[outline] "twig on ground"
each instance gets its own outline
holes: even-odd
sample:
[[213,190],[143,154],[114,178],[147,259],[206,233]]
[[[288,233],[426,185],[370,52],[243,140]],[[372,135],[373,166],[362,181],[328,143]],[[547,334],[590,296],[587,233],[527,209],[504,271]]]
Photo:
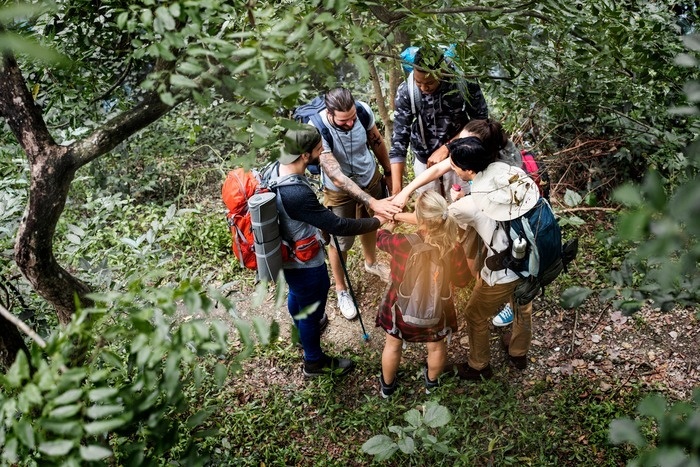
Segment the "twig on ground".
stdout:
[[628,375],[626,379],[622,383],[617,386],[616,390],[611,393],[607,396],[606,395],[605,399],[609,400],[617,396],[621,389],[625,386],[643,363],[640,363],[635,366]]
[[569,353],[573,352],[574,345],[576,337],[576,330],[578,322],[579,316],[579,310],[580,309],[576,308],[575,315],[575,319],[573,328],[571,344],[570,346]]
[[602,321],[603,316],[609,309],[611,305],[607,305],[603,310],[600,315],[596,323],[591,329],[591,331],[595,330],[600,323],[601,319]]
[[595,211],[614,212],[619,210],[617,208],[597,207],[575,207],[573,208],[561,209],[557,209],[557,213],[567,213],[585,211]]

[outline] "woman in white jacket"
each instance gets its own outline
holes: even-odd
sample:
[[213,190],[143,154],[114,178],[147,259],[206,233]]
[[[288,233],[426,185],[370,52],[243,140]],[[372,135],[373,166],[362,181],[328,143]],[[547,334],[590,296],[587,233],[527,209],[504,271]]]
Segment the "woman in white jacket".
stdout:
[[[522,170],[500,161],[490,163],[486,151],[478,138],[470,137],[453,141],[448,145],[451,167],[461,179],[471,183],[471,195],[461,197],[448,208],[460,226],[474,228],[487,247],[487,258],[510,247],[506,233],[497,222],[511,220],[528,212],[536,203],[540,196],[536,183]],[[470,348],[467,362],[457,365],[458,376],[465,379],[476,380],[493,376],[490,364],[490,321],[504,302],[514,303],[513,292],[522,279],[509,269],[491,270],[485,262],[478,276],[466,309],[467,328]],[[508,348],[510,361],[517,369],[525,369],[527,365],[527,354],[532,339],[531,323],[532,303],[522,306],[515,306],[515,316],[511,338],[503,344]]]

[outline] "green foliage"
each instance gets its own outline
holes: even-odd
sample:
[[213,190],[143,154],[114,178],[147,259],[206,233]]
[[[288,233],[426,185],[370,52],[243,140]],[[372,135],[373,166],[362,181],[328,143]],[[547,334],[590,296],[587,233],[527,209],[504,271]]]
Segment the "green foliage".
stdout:
[[450,453],[449,447],[441,440],[440,428],[445,427],[450,421],[451,417],[448,409],[433,401],[429,401],[424,405],[419,407],[420,411],[414,408],[404,414],[404,420],[409,424],[403,427],[395,425],[388,426],[388,431],[397,435],[397,441],[386,435],[375,435],[362,445],[362,450],[368,454],[374,455],[376,460],[381,461],[387,460],[398,450],[407,455],[414,455],[422,449],[431,449],[446,455]]
[[[651,395],[644,399],[637,407],[638,419],[622,418],[614,420],[610,425],[610,441],[615,444],[621,444],[628,443],[643,449],[639,455],[627,465],[634,466],[678,465],[695,466],[700,465],[700,389],[696,389],[692,401],[686,402],[677,402],[668,407],[665,397],[658,395]],[[647,436],[645,427],[651,420],[655,427],[651,436]]]
[[[212,309],[215,299],[236,318],[232,304],[217,292],[205,293],[197,283],[182,282],[177,288],[150,288],[134,281],[125,294],[112,293],[94,296],[98,306],[80,311],[66,328],[53,334],[43,350],[34,345],[30,361],[21,353],[6,375],[0,377],[0,433],[4,446],[2,457],[5,463],[28,465],[78,465],[90,461],[105,465],[114,463],[130,465],[175,462],[191,465],[203,465],[208,457],[199,448],[201,441],[218,434],[218,429],[210,422],[211,416],[221,410],[221,399],[216,397],[227,378],[240,371],[242,359],[249,355],[254,344],[252,331],[244,322],[236,321],[244,346],[237,355],[223,357],[229,350],[227,326],[221,322],[189,317]],[[277,334],[258,322],[261,343],[266,344]]]

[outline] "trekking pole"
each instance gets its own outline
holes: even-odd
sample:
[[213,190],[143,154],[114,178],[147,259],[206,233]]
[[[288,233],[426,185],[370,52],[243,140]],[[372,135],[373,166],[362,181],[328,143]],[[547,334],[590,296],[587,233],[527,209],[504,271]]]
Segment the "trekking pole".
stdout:
[[363,335],[363,340],[368,341],[370,336],[366,331],[363,322],[362,318],[356,299],[351,283],[347,269],[346,264],[341,252],[338,240],[336,235],[333,235],[336,250],[339,256],[341,265],[347,282],[349,292],[354,304],[355,308],[357,309],[359,321],[362,329]]

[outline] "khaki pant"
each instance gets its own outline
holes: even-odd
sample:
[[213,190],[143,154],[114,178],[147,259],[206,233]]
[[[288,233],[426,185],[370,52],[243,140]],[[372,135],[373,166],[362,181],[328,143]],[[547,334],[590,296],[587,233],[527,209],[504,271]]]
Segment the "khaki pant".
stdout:
[[485,368],[490,363],[490,321],[504,303],[510,302],[514,311],[514,320],[509,350],[510,356],[523,356],[527,354],[531,343],[532,335],[531,321],[532,309],[532,303],[518,307],[513,299],[513,292],[515,288],[522,280],[518,280],[510,283],[490,286],[479,275],[466,308],[467,331],[470,345],[468,360],[468,365],[477,370]]

